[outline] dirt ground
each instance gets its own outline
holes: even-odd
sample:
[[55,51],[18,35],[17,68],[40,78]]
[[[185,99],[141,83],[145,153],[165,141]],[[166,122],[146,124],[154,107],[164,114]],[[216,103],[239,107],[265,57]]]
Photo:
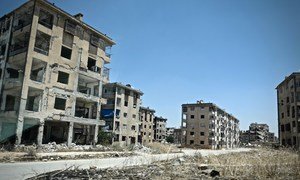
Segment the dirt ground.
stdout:
[[150,165],[136,166],[128,167],[120,169],[108,168],[110,169],[97,169],[94,167],[90,167],[90,169],[82,170],[75,167],[71,167],[58,171],[51,172],[37,176],[30,179],[164,179],[243,179],[300,179],[300,166],[297,153],[292,151],[286,150],[261,149],[248,152],[242,152],[215,156],[202,157],[200,154],[193,157],[181,157],[176,159],[165,161],[157,162]]

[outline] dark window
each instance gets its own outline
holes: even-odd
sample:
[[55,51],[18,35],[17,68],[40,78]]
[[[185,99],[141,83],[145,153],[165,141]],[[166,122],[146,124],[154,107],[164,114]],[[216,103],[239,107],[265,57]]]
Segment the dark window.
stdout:
[[132,125],[131,130],[135,130],[136,129],[134,125],[133,127]]
[[54,108],[57,109],[61,110],[65,110],[66,103],[66,99],[56,97],[55,100]]
[[193,119],[194,119],[194,115],[190,115],[190,118]]
[[190,132],[190,135],[194,135],[194,132]]
[[6,44],[3,44],[0,48],[0,57],[1,55],[4,56],[6,49]]
[[295,107],[293,105],[292,110],[292,118],[295,118]]
[[281,132],[284,132],[285,130],[284,125],[281,125]]
[[291,116],[290,115],[290,108],[291,107],[287,106],[287,117]]
[[194,140],[190,140],[190,145],[193,145],[194,144]]
[[286,145],[285,140],[286,139],[282,139],[282,145],[285,146]]
[[293,136],[293,145],[296,145],[296,136]]
[[15,101],[15,97],[10,95],[7,95],[6,97],[5,110],[8,111],[13,111],[14,109]]
[[291,131],[291,128],[290,123],[287,123],[285,126],[285,130],[287,131]]
[[126,140],[126,136],[122,136],[122,141],[125,141]]
[[10,68],[7,68],[7,71],[9,75],[9,78],[18,78],[19,77],[19,73],[18,70]]
[[287,139],[287,145],[291,146],[292,144],[291,139]]
[[204,132],[200,132],[200,135],[203,136],[206,134]]
[[39,17],[39,24],[41,24],[46,27],[50,29],[52,29],[53,21],[53,15],[43,10],[40,10]]
[[128,101],[124,101],[124,106],[128,106]]
[[71,59],[72,49],[68,48],[64,46],[62,46],[61,52],[61,56],[67,59]]
[[205,117],[205,115],[201,115],[201,119],[204,119]]
[[286,98],[287,103],[289,103],[289,97]]
[[281,118],[284,118],[284,113],[281,113]]
[[101,68],[97,67],[96,64],[96,60],[91,58],[88,58],[88,65],[87,63],[88,70],[98,73],[102,72],[101,71]]
[[185,112],[187,112],[187,107],[182,107],[182,111]]
[[292,127],[296,127],[296,125],[295,121],[292,121]]
[[200,144],[204,144],[204,141],[200,141]]
[[63,83],[64,84],[68,84],[69,76],[69,74],[61,71],[58,72],[58,77],[57,82]]

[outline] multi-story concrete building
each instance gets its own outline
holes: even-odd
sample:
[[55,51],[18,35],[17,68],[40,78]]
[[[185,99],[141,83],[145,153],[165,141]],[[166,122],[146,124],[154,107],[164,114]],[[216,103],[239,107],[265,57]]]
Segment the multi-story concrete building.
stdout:
[[108,83],[103,85],[103,97],[108,101],[104,104],[102,104],[101,118],[105,120],[105,130],[109,132],[113,132],[115,134],[114,141],[119,143],[123,146],[124,145],[137,144],[138,142],[139,129],[142,123],[139,119],[139,113],[141,101],[141,96],[144,94],[139,90],[135,89],[128,84],[124,85],[120,83]]
[[182,131],[179,127],[179,129],[174,129],[174,143],[177,144],[181,144],[182,142]]
[[102,83],[108,81],[108,69],[105,68],[105,64],[110,63],[110,55],[106,52],[115,43],[107,36],[83,22],[83,14],[71,15],[49,2],[41,0],[30,0],[17,9],[0,18],[0,45],[1,49],[0,56],[0,95],[1,99],[0,106],[0,142],[13,141],[17,144],[34,142],[40,145],[51,141],[73,143],[88,143],[97,142],[98,127],[105,123],[100,117]]
[[186,104],[182,104],[182,124],[181,122],[182,130],[182,134],[183,138],[182,145],[187,146],[192,146],[196,147],[212,149],[229,148],[233,148],[238,147],[239,143],[239,120],[234,117],[233,115],[229,114],[224,110],[220,108],[216,105],[212,103],[205,103],[201,101],[196,102],[198,103]]
[[140,131],[139,139],[139,143],[144,144],[152,143],[154,139],[154,116],[155,110],[151,109],[148,107],[141,107],[140,110],[140,118],[141,124],[139,129]]
[[154,137],[155,141],[160,142],[161,142],[165,141],[166,137],[166,125],[167,119],[162,117],[157,117],[157,115],[154,119]]
[[166,136],[168,137],[169,136],[173,136],[174,134],[174,132],[175,128],[173,127],[168,127],[170,128],[166,128]]
[[279,140],[281,145],[299,148],[300,146],[300,135],[299,137],[300,129],[300,72],[295,72],[287,77],[276,87],[277,91],[277,95],[278,117],[278,130]]

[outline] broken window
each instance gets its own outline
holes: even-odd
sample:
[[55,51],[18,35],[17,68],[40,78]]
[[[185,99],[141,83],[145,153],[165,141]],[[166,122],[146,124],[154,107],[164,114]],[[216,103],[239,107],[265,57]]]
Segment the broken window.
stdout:
[[204,141],[200,141],[200,144],[204,144]]
[[[190,145],[193,145],[194,144],[194,140],[190,140]],[[161,137],[158,138],[161,139]]]
[[62,46],[61,51],[61,56],[67,59],[71,59],[72,51],[72,49],[65,47],[67,46]]
[[14,31],[15,31],[24,27],[30,24],[32,19],[33,7],[32,5],[31,7],[27,7],[26,10],[26,11],[21,12],[15,15],[14,24],[14,29],[13,27]]
[[48,55],[49,51],[50,42],[51,36],[48,35],[40,31],[37,31],[35,43],[35,46],[34,51],[35,51],[42,54],[47,55]]
[[52,14],[41,9],[39,13],[39,22],[38,20],[39,24],[40,24],[50,29],[52,29],[53,21],[53,16]]
[[204,132],[200,132],[200,135],[203,136],[206,134]]
[[190,132],[190,135],[193,136],[194,134],[194,132]]
[[9,55],[12,56],[16,55],[17,54],[25,52],[27,50],[29,39],[29,33],[27,32],[25,33],[23,33],[14,37],[13,37],[12,41],[12,45],[10,47],[10,51]]
[[205,115],[201,115],[201,119],[204,119],[205,117]]
[[131,126],[131,130],[135,130],[137,128],[135,126]]
[[87,63],[88,70],[95,72],[100,74],[101,70],[101,68],[97,67],[96,64],[96,60],[91,58],[88,58],[88,65]]
[[23,130],[22,135],[21,143],[24,144],[28,144],[28,145],[33,143],[37,143],[37,138],[39,125],[39,121],[38,119],[34,119],[24,118]]
[[26,110],[38,112],[36,111],[39,111],[42,99],[43,91],[38,89],[33,88],[29,88],[28,91],[28,93],[26,105]]
[[15,69],[9,68],[7,68],[7,71],[9,75],[9,78],[18,78],[19,76],[19,71]]
[[60,110],[65,110],[66,104],[66,99],[56,97],[55,100],[54,108]]
[[47,63],[41,60],[35,59],[33,59],[32,64],[30,78],[31,80],[39,82],[44,82],[46,69]]
[[15,101],[15,97],[11,95],[6,95],[5,110],[6,111],[14,111]]
[[124,113],[123,115],[126,119],[127,117],[127,113]]
[[69,76],[69,74],[61,71],[58,72],[58,77],[57,82],[63,83],[64,84],[68,84]]
[[99,38],[95,37],[97,36],[90,35],[90,40],[89,49],[89,53],[96,55],[97,55],[97,51],[99,44]]
[[194,115],[190,115],[190,118],[193,119],[194,119]]

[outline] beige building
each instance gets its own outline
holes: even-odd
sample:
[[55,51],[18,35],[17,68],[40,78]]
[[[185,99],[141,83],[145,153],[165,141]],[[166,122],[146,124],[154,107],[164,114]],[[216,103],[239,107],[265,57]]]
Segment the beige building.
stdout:
[[114,143],[120,143],[120,145],[125,145],[136,144],[138,143],[139,127],[141,126],[141,122],[139,119],[139,113],[141,101],[141,97],[144,93],[139,90],[135,89],[128,84],[124,85],[120,83],[108,83],[103,86],[103,97],[108,101],[104,104],[102,104],[101,119],[105,119],[105,126],[104,130],[108,132],[113,132],[115,135],[114,139]]
[[299,137],[300,129],[300,78],[300,72],[294,72],[283,81],[277,86],[277,95],[278,117],[278,130],[279,140],[281,145],[299,148],[300,141]]
[[154,119],[154,140],[158,142],[164,142],[166,139],[167,132],[166,125],[167,119],[165,118],[156,116]]
[[182,124],[181,122],[182,130],[182,146],[192,146],[202,148],[212,149],[229,148],[233,148],[238,147],[239,143],[239,121],[233,115],[229,114],[219,107],[212,103],[205,103],[201,101],[196,102],[198,103],[186,104],[182,104]]
[[141,107],[140,110],[140,117],[141,125],[139,129],[140,131],[139,139],[139,143],[144,144],[152,143],[154,139],[154,117],[155,110],[151,109],[148,107]]
[[0,141],[4,143],[13,140],[17,144],[35,143],[39,144],[51,142],[51,141],[73,143],[71,142],[88,144],[97,142],[98,128],[106,123],[100,117],[102,83],[108,81],[108,70],[104,65],[110,63],[110,56],[107,52],[114,43],[109,37],[83,22],[83,14],[73,16],[49,2],[41,0],[30,0],[18,8],[0,19],[0,44],[1,50],[0,61],[1,65],[0,92],[1,99],[0,106]]

